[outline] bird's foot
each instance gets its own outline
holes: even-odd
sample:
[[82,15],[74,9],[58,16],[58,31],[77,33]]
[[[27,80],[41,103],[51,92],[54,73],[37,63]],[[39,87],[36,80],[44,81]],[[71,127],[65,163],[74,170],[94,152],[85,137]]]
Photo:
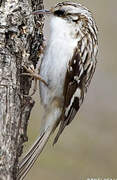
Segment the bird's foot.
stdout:
[[34,95],[37,89],[37,80],[39,80],[45,84],[47,87],[48,85],[44,79],[38,74],[36,73],[33,66],[27,67],[26,65],[22,65],[27,72],[25,73],[20,74],[23,75],[29,76],[33,78],[34,78],[34,82],[35,80],[33,90],[30,96]]

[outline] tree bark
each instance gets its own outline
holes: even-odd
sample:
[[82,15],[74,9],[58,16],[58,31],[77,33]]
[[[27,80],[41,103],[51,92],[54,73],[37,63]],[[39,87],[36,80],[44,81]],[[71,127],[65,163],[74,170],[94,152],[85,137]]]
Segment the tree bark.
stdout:
[[0,180],[12,180],[16,179],[17,167],[18,159],[21,155],[23,150],[23,144],[27,139],[27,130],[28,120],[30,116],[31,111],[34,105],[34,101],[32,97],[28,96],[32,81],[30,77],[20,75],[25,71],[22,66],[23,64],[28,65],[33,64],[35,68],[39,58],[43,43],[43,35],[42,31],[43,27],[43,16],[33,17],[31,14],[32,10],[43,9],[43,1],[41,0],[0,0]]

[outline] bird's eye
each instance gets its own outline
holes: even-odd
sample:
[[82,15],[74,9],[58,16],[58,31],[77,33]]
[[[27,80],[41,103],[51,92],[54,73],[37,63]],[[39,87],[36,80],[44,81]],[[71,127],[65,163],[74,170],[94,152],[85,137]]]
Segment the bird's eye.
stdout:
[[65,14],[65,10],[63,9],[58,10],[54,11],[54,15],[59,16],[64,16]]

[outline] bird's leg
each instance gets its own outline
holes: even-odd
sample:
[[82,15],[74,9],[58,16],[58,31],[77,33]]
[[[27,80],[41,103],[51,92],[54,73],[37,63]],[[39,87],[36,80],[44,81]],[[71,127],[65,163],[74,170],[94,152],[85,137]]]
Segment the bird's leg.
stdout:
[[34,86],[33,91],[31,95],[31,96],[34,95],[37,89],[37,80],[40,80],[42,82],[47,86],[48,86],[47,82],[38,74],[35,72],[34,68],[30,66],[28,69],[25,65],[22,65],[27,72],[28,73],[22,73],[22,75],[25,75],[33,77],[35,82],[34,81]]

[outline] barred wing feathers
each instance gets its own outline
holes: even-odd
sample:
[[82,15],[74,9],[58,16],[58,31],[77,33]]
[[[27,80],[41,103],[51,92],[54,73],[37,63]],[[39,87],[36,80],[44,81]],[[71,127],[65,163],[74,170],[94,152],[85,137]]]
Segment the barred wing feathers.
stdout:
[[[91,55],[90,55],[85,47],[84,51],[81,54],[77,47],[74,52],[74,54],[72,58],[69,62],[68,69],[66,75],[64,87],[64,93],[63,91],[64,97],[64,106],[62,114],[60,120],[60,125],[59,130],[54,140],[54,143],[52,144],[55,144],[66,126],[70,124],[70,123],[73,119],[78,111],[84,99],[84,96],[87,90],[87,88],[89,85],[95,70],[96,64],[96,58],[92,59]],[[85,55],[85,60],[84,58]]]

